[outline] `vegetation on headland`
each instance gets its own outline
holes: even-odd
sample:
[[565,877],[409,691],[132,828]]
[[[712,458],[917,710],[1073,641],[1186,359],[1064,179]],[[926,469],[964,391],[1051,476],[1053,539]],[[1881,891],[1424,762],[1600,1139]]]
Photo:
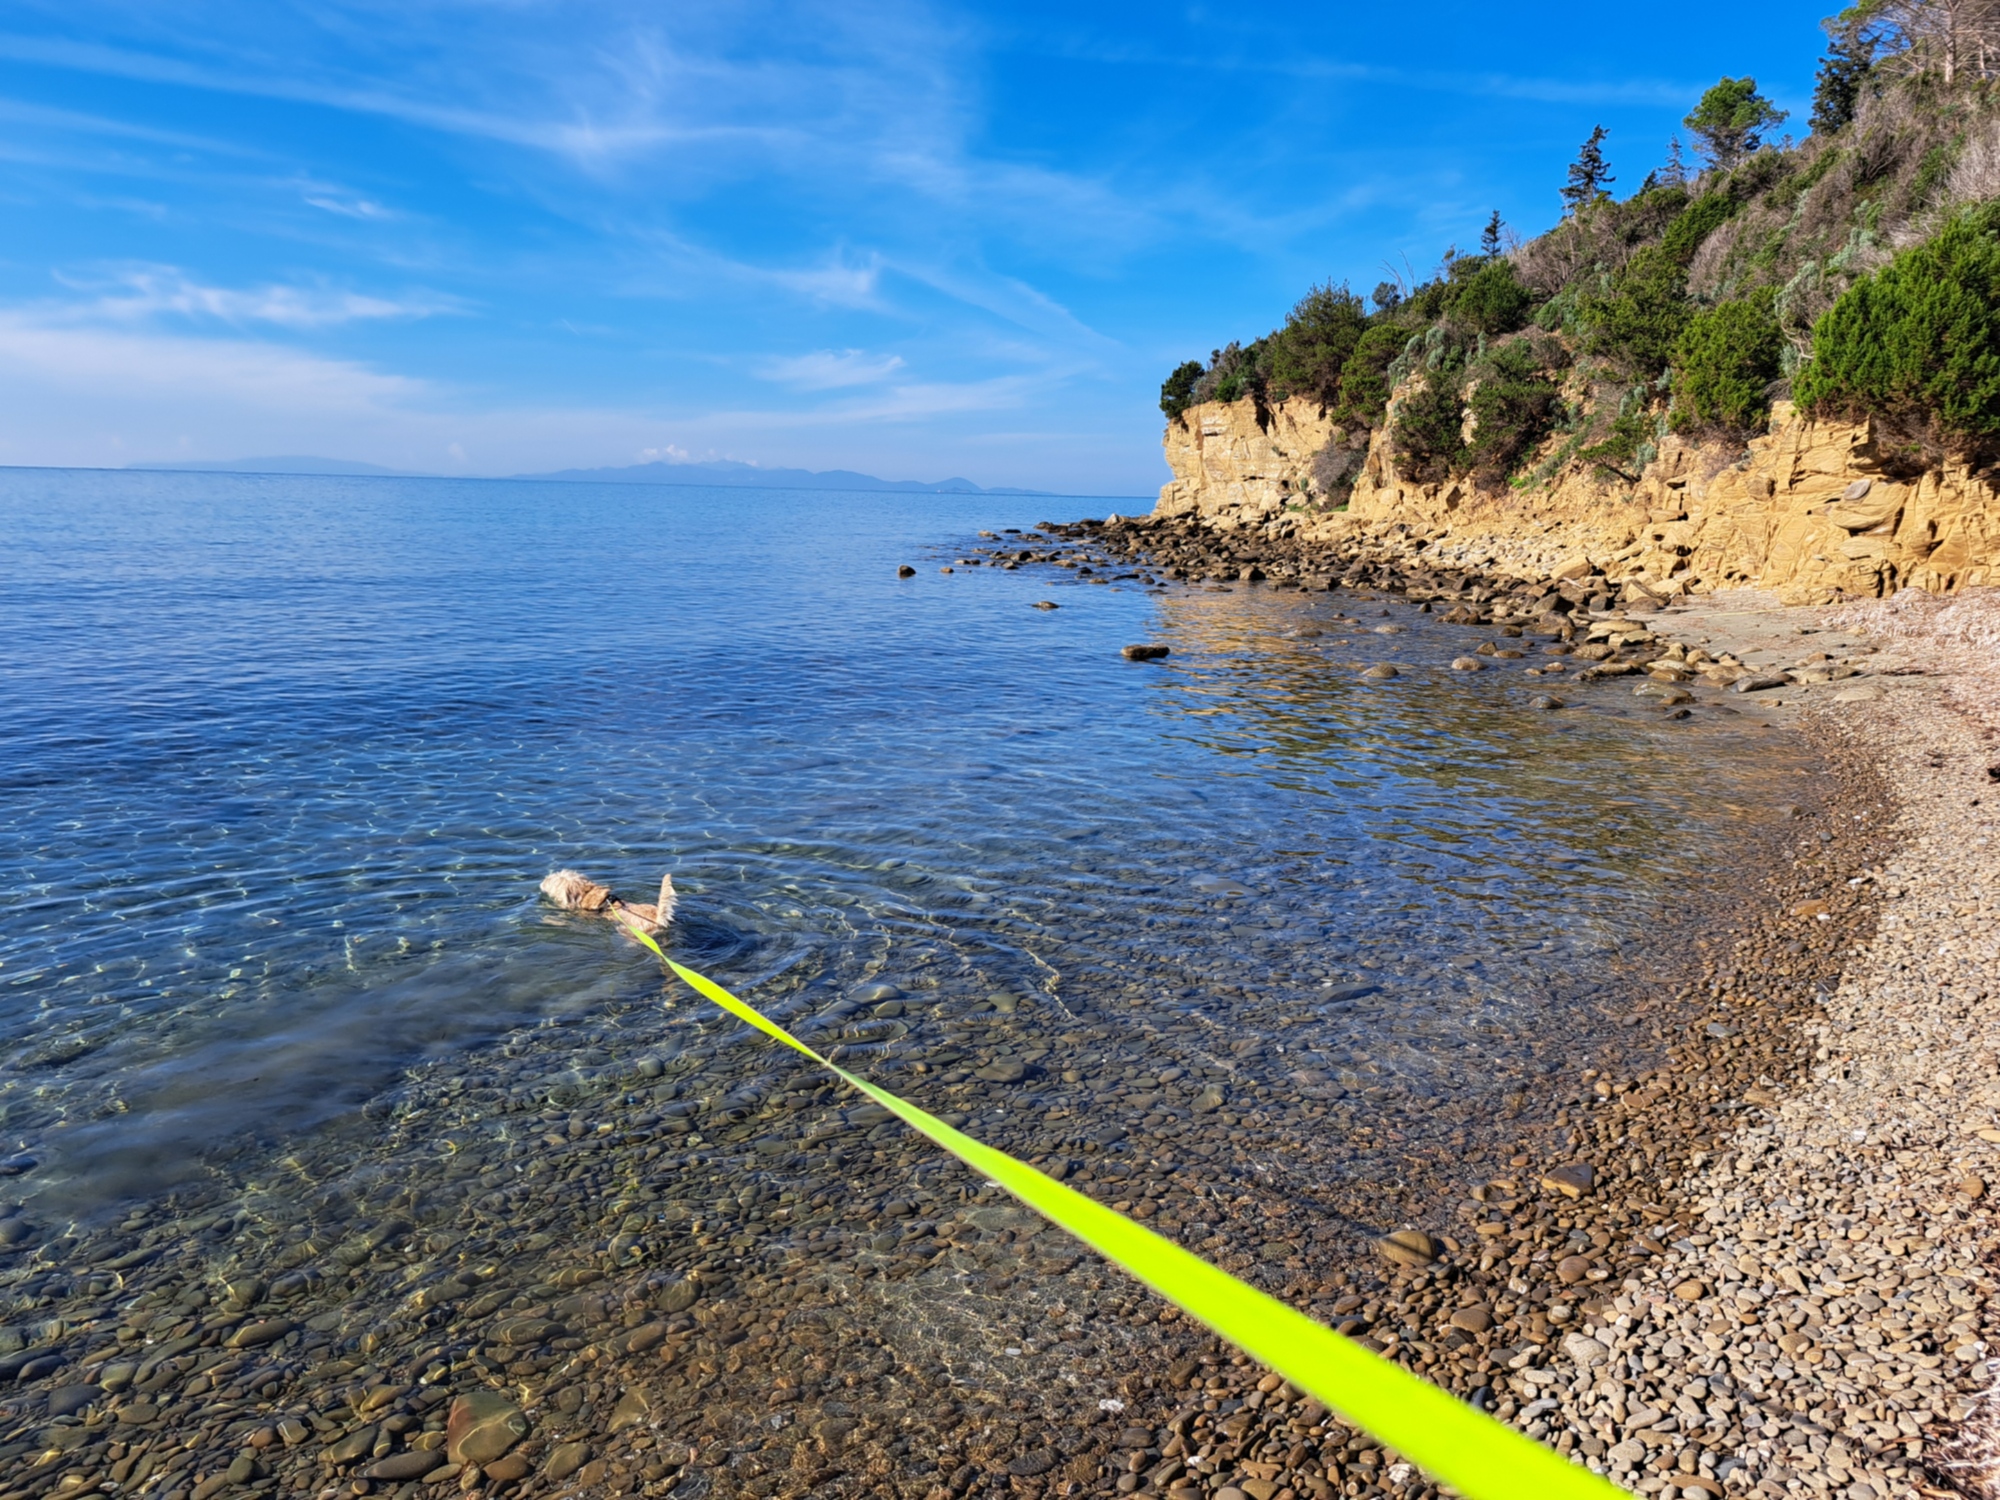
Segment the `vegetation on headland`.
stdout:
[[1914,469],[1949,458],[1984,464],[2000,460],[2000,5],[1949,0],[1865,0],[1827,21],[1807,139],[1772,135],[1787,119],[1749,77],[1720,79],[1683,119],[1696,163],[1687,165],[1679,138],[1627,198],[1617,198],[1606,130],[1594,129],[1561,183],[1562,217],[1539,237],[1515,244],[1495,212],[1474,254],[1448,248],[1434,274],[1418,283],[1392,275],[1364,301],[1344,285],[1314,286],[1268,336],[1181,364],[1162,386],[1161,409],[1173,420],[1200,402],[1253,399],[1260,419],[1287,397],[1314,401],[1336,429],[1312,468],[1319,503],[1344,504],[1374,435],[1385,427],[1399,475],[1420,482],[1468,476],[1486,488],[1551,480],[1571,464],[1633,480],[1669,430],[1732,446],[1763,430],[1774,400],[1790,398],[1811,415],[1876,419],[1896,457]]

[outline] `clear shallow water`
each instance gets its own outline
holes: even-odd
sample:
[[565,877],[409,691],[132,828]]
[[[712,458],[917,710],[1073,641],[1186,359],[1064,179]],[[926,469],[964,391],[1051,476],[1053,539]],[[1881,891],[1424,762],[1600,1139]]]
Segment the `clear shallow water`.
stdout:
[[[1588,998],[1798,769],[1759,732],[1691,732],[1601,696],[1602,713],[1535,714],[1524,678],[1441,670],[1473,635],[1385,601],[1248,590],[1151,595],[1035,571],[937,570],[979,527],[1024,526],[1084,502],[460,482],[9,471],[0,475],[6,578],[0,590],[0,858],[8,893],[0,934],[0,1113],[9,1146],[38,1160],[16,1187],[86,1214],[390,1097],[413,1066],[465,1058],[521,1028],[577,1017],[649,981],[596,926],[550,917],[534,890],[548,868],[571,863],[643,900],[668,868],[684,893],[682,952],[800,1017],[867,977],[924,989],[1047,994],[1074,1012],[1145,997],[1255,1029],[1267,1008],[1325,1023],[1295,1045],[1338,1086],[1518,1092],[1553,1065],[1532,1044],[1553,1022],[1571,1028],[1564,1066],[1607,1019]],[[1391,611],[1406,634],[1343,633],[1338,615]],[[1157,637],[1175,648],[1165,665],[1123,662],[1118,645]],[[1339,663],[1402,660],[1400,681],[1363,684]]]

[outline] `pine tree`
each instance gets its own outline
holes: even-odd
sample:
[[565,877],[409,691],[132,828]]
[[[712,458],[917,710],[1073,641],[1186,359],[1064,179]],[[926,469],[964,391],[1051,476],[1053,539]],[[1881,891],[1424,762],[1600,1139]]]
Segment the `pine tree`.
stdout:
[[1762,131],[1781,122],[1788,116],[1758,92],[1754,76],[1737,79],[1725,77],[1707,91],[1682,124],[1694,134],[1701,150],[1712,165],[1728,171],[1763,146]]
[[1503,221],[1497,208],[1492,214],[1481,235],[1481,254],[1490,261],[1501,253]]
[[1602,144],[1608,135],[1608,130],[1599,124],[1584,144],[1577,159],[1569,166],[1567,181],[1561,192],[1568,213],[1573,213],[1605,196],[1605,190],[1614,180],[1603,153]]
[[1875,36],[1863,26],[1846,23],[1841,16],[1823,22],[1828,34],[1829,47],[1819,63],[1809,124],[1812,134],[1822,136],[1834,134],[1854,119],[1861,92],[1874,67]]
[[1664,186],[1684,187],[1688,179],[1682,144],[1677,134],[1670,137],[1667,161],[1660,174],[1660,181]]

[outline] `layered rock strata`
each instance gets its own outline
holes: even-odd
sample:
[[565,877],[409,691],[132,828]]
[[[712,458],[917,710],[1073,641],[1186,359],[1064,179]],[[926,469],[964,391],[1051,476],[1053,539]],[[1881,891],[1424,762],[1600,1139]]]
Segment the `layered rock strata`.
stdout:
[[1311,542],[1396,541],[1452,563],[1543,577],[1581,576],[1593,570],[1667,595],[1746,586],[1772,589],[1788,604],[1883,596],[1909,586],[1941,594],[2000,580],[2000,488],[1994,477],[1955,464],[1910,477],[1896,471],[1888,445],[1871,424],[1812,422],[1781,402],[1766,433],[1734,460],[1672,437],[1634,482],[1607,480],[1574,463],[1546,486],[1485,491],[1466,478],[1420,484],[1400,476],[1385,428],[1373,434],[1364,467],[1344,510],[1319,509],[1310,468],[1334,427],[1313,402],[1294,398],[1262,413],[1251,400],[1194,407],[1167,426],[1164,451],[1176,477],[1162,490],[1156,516],[1197,520],[1219,531],[1292,536]]

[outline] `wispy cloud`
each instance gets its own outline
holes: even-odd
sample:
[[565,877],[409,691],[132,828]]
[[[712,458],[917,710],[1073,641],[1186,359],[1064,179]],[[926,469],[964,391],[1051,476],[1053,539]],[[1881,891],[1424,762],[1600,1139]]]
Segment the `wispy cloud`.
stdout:
[[236,325],[261,323],[294,330],[318,329],[365,320],[425,318],[457,310],[454,300],[430,294],[398,298],[378,297],[332,286],[273,283],[245,289],[202,284],[174,267],[134,265],[91,274],[58,273],[59,282],[88,296],[57,311],[66,319],[132,322],[164,315]]
[[881,307],[879,292],[882,263],[880,256],[871,255],[855,259],[836,252],[818,266],[800,267],[755,267],[739,263],[739,269],[817,302],[833,306],[860,309]]
[[301,198],[306,204],[343,218],[377,222],[399,218],[398,214],[378,202],[357,194],[347,193],[335,188],[316,184],[301,184]]
[[822,350],[798,356],[772,358],[763,362],[758,371],[763,378],[803,390],[814,391],[877,384],[887,379],[904,366],[902,356],[870,354],[861,350],[848,349],[840,351]]
[[12,311],[0,312],[0,359],[16,376],[31,375],[56,385],[93,391],[105,397],[195,393],[219,406],[347,417],[359,414],[384,415],[439,398],[440,391],[429,382],[375,370],[363,364],[295,351],[265,342],[64,326]]
[[37,104],[13,98],[0,98],[0,118],[18,126],[65,133],[122,139],[221,156],[253,157],[265,154],[255,148],[217,136],[167,129],[90,113]]
[[1272,23],[1247,10],[1226,20],[1218,15],[1205,16],[1208,46],[1198,51],[1078,30],[1053,34],[1046,32],[1015,39],[1026,49],[1064,60],[1167,73],[1279,77],[1333,83],[1344,82],[1398,89],[1562,103],[1610,105],[1663,105],[1684,107],[1705,85],[1699,81],[1636,75],[1629,67],[1594,77],[1564,76],[1486,69],[1421,68],[1337,55],[1300,34],[1291,17]]

